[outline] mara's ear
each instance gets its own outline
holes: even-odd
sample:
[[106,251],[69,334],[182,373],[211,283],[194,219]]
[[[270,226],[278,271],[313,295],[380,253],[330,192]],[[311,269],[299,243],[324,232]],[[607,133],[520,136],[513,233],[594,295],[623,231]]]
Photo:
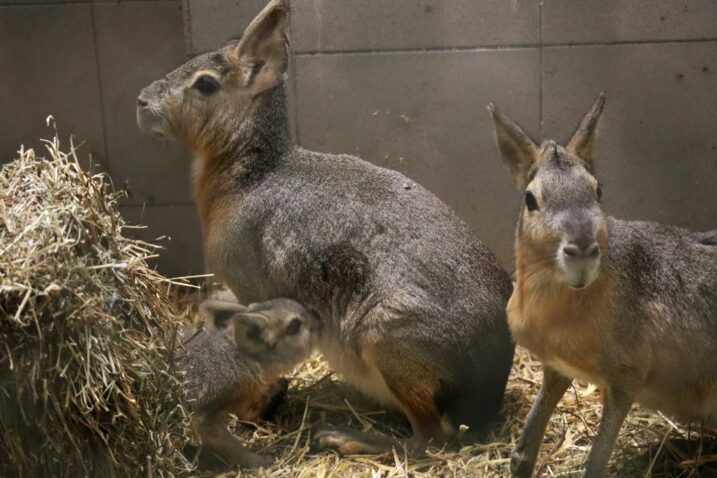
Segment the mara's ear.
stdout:
[[236,324],[239,324],[246,327],[257,327],[262,330],[267,324],[267,318],[261,314],[253,312],[248,311],[244,311],[235,315],[232,319],[234,320]]
[[232,320],[238,315],[246,311],[246,307],[235,303],[217,300],[204,300],[199,307],[199,311],[205,315],[207,324],[211,327],[220,329],[227,328]]
[[286,35],[286,28],[288,24],[288,8],[284,0],[271,0],[267,5],[247,27],[240,41],[229,53],[229,58],[240,71],[244,87],[248,89],[252,94],[256,95],[278,84],[288,65],[288,39]]
[[254,346],[264,343],[265,340],[262,334],[269,325],[266,317],[258,313],[246,312],[235,314],[232,318],[233,335],[237,344],[244,345],[251,344]]
[[487,108],[494,122],[495,131],[497,143],[504,163],[508,168],[517,187],[521,189],[525,189],[529,182],[529,173],[539,154],[539,148],[531,138],[523,131],[521,127],[497,111],[494,104],[490,103]]
[[586,161],[591,165],[592,163],[592,153],[594,141],[596,134],[598,121],[603,110],[606,98],[604,93],[601,92],[593,104],[590,110],[584,118],[570,140],[566,147],[568,151]]

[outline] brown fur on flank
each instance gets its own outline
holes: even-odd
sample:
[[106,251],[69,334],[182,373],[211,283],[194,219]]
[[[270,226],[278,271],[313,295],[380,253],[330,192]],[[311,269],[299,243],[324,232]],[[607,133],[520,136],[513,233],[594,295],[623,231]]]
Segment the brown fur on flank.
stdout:
[[515,341],[535,354],[544,365],[544,381],[510,465],[514,477],[531,477],[549,415],[574,378],[599,385],[604,405],[603,417],[587,461],[586,476],[593,478],[604,476],[619,429],[632,404],[636,402],[686,421],[717,422],[717,248],[711,239],[715,233],[699,233],[654,223],[620,220],[605,216],[601,207],[601,187],[594,176],[592,151],[597,123],[605,101],[601,94],[565,148],[549,140],[538,147],[520,127],[490,107],[495,123],[499,148],[516,184],[524,191],[524,205],[517,228],[515,245],[517,282],[507,308],[509,325]]

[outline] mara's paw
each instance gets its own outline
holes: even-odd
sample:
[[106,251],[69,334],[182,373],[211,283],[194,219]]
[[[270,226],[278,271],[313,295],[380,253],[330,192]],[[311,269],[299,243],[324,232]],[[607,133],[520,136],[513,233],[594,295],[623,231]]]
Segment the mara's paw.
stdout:
[[251,452],[244,451],[241,456],[236,459],[237,464],[244,468],[253,469],[268,467],[274,463],[274,459],[272,457],[266,456]]
[[325,430],[317,432],[314,438],[316,447],[320,449],[330,449],[335,450],[344,455],[371,454],[382,454],[391,450],[392,447],[396,445],[395,441],[385,436],[356,431],[344,430]]

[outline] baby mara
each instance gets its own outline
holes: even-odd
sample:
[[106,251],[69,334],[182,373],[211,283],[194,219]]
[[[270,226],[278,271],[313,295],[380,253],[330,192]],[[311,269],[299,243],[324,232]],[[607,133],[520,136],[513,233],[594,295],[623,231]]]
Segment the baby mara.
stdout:
[[317,320],[298,303],[288,299],[278,298],[266,302],[243,306],[230,301],[206,300],[200,306],[200,312],[207,318],[203,330],[187,332],[184,337],[186,354],[180,363],[186,375],[187,402],[194,413],[192,427],[201,440],[203,446],[228,464],[255,467],[269,464],[269,460],[246,449],[238,438],[227,430],[225,423],[228,413],[234,413],[240,421],[255,422],[270,416],[286,391],[287,381],[280,378],[309,356],[313,348],[318,326]]
[[608,461],[623,420],[635,401],[687,421],[703,421],[717,426],[717,231],[698,234],[675,227],[646,222],[625,221],[605,216],[601,206],[601,188],[594,175],[592,152],[596,128],[605,100],[601,94],[565,148],[550,140],[538,145],[516,124],[488,106],[494,120],[499,150],[518,187],[524,191],[524,204],[517,227],[515,246],[517,284],[507,307],[510,328],[517,343],[526,347],[544,363],[544,380],[510,465],[514,477],[529,477],[533,472],[541,440],[552,412],[574,377],[600,385],[604,406],[603,417],[587,461],[586,477],[602,477],[606,473]]

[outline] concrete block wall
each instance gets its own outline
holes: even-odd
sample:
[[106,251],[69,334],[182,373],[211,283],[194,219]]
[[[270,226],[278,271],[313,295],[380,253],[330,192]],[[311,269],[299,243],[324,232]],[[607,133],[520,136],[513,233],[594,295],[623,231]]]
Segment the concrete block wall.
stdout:
[[[566,140],[600,90],[609,95],[597,145],[597,171],[604,184],[606,211],[619,217],[651,219],[702,229],[717,228],[717,60],[717,2],[711,0],[347,0],[292,0],[291,35],[294,55],[290,66],[292,131],[299,145],[320,151],[353,153],[377,164],[400,170],[433,191],[458,212],[511,269],[512,237],[520,199],[498,157],[485,105],[492,100],[537,139],[545,137]],[[11,65],[12,74],[0,74],[0,161],[9,159],[20,142],[46,135],[45,116],[54,113],[60,130],[87,140],[83,150],[132,192],[122,209],[130,220],[149,224],[142,237],[172,236],[159,268],[171,276],[202,271],[200,238],[190,197],[187,153],[180,147],[141,136],[134,123],[134,100],[140,88],[193,54],[212,49],[239,35],[266,0],[178,0],[47,2],[0,0],[0,66]]]

